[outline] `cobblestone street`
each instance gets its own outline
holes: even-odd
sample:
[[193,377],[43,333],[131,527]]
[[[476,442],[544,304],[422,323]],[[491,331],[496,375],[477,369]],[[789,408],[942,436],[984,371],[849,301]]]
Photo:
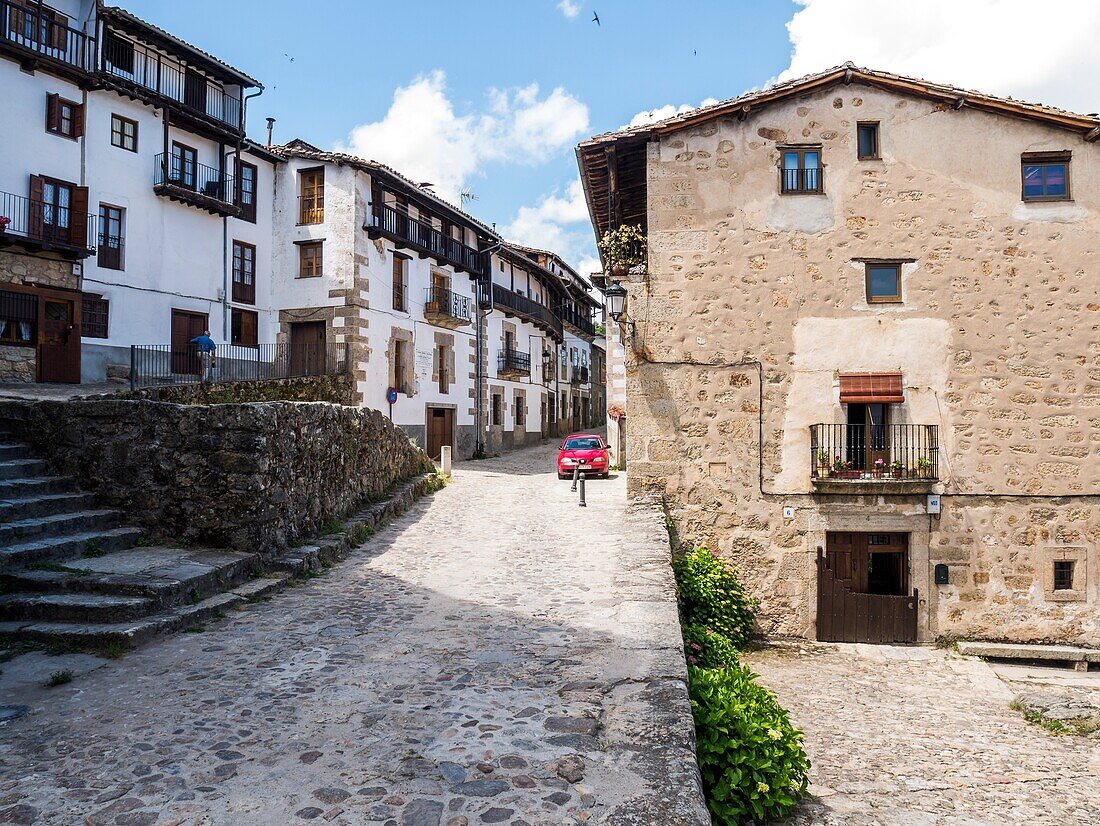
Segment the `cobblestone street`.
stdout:
[[[624,478],[589,482],[587,510],[553,473],[553,448],[540,448],[458,466],[453,484],[417,505],[324,575],[235,613],[201,631],[165,638],[114,661],[81,662],[73,683],[46,690],[39,682],[2,701],[30,707],[0,728],[0,823],[180,824],[383,823],[407,826],[494,823],[697,823],[704,817],[692,773],[691,733],[664,524],[655,512],[624,511]],[[42,658],[46,675],[68,658],[29,654],[2,667],[18,672],[21,659]]]
[[[777,646],[748,656],[746,661],[789,710],[794,723],[805,731],[807,751],[813,763],[810,791],[818,800],[806,802],[789,824],[901,824],[921,826],[936,824],[1093,824],[1100,821],[1100,738],[1050,735],[1008,707],[1017,691],[1027,687],[1001,681],[987,663],[950,656],[937,649],[809,643]],[[1100,675],[1093,674],[1097,681],[1093,693],[1100,692]]]

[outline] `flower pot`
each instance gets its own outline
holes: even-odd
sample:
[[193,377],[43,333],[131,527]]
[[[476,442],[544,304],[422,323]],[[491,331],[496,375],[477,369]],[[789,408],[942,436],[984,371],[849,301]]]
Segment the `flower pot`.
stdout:
[[624,264],[619,263],[612,265],[611,270],[612,275],[619,277],[625,277],[628,273],[628,267]]
[[903,470],[899,468],[894,468],[891,472],[893,479],[901,479],[903,475]]

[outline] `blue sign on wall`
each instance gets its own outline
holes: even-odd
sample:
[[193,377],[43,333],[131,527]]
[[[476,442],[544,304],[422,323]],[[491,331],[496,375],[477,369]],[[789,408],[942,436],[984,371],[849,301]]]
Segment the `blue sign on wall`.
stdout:
[[397,402],[398,393],[397,389],[393,387],[388,387],[386,395],[388,403],[392,405]]

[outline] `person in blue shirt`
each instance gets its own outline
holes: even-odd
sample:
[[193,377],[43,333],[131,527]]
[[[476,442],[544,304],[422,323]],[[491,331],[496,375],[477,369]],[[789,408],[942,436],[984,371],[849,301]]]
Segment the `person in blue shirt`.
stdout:
[[210,336],[209,330],[205,330],[202,334],[192,339],[191,343],[197,346],[201,367],[201,372],[200,381],[206,383],[210,378],[211,370],[215,362],[216,344]]

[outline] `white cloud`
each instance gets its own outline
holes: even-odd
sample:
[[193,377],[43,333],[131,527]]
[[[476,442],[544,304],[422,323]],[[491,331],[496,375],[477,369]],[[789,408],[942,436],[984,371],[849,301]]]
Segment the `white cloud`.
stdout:
[[566,18],[573,19],[580,13],[580,4],[571,0],[560,0],[557,7],[563,14]]
[[855,64],[1088,113],[1099,109],[1095,78],[1100,77],[1100,4],[1092,0],[1045,0],[1041,5],[1032,0],[924,0],[918,3],[881,0],[797,0],[803,6],[787,24],[793,49],[790,67],[779,76],[781,81],[812,73],[852,60]]
[[448,95],[445,72],[437,69],[396,90],[390,108],[381,120],[354,126],[342,150],[390,165],[414,181],[432,181],[438,194],[456,204],[462,188],[492,160],[539,165],[589,131],[588,108],[560,86],[542,97],[536,84],[512,90],[489,90],[488,106],[484,111],[459,114]]
[[629,123],[622,128],[626,128],[640,126],[666,119],[698,108],[713,105],[719,101],[714,98],[706,98],[699,105],[683,104],[678,106],[669,104],[650,110],[644,110],[635,114]]
[[573,265],[583,274],[589,272],[588,268],[599,269],[598,259],[594,257],[592,234],[586,202],[580,180],[575,178],[563,192],[559,190],[544,196],[536,205],[520,207],[514,220],[501,230],[504,238],[523,244],[554,252]]

